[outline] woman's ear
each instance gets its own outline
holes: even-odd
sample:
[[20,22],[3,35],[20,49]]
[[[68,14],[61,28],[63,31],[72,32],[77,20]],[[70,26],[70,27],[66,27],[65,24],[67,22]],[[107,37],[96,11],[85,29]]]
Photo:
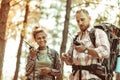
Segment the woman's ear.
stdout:
[[91,20],[91,16],[87,17],[90,19],[88,20]]

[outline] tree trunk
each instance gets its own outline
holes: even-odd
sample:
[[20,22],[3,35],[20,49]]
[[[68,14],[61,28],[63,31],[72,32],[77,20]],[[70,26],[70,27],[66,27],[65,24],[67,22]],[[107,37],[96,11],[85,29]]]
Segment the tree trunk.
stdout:
[[2,80],[2,72],[3,64],[4,56],[6,41],[6,22],[7,24],[8,15],[10,7],[9,0],[2,0],[1,4],[0,13],[0,80]]
[[[68,34],[68,28],[70,15],[71,5],[71,0],[67,0],[66,9],[66,16],[65,17],[64,28],[62,36],[63,36],[62,42],[60,50],[60,57],[64,51],[65,53],[67,40]],[[62,61],[62,63],[62,75],[63,73],[63,67],[64,65]],[[61,80],[63,80],[63,75],[62,78]]]
[[23,24],[24,22],[23,28],[21,32],[20,44],[19,45],[17,56],[16,68],[14,76],[14,79],[12,80],[17,80],[18,78],[19,70],[20,64],[20,60],[22,48],[23,41],[25,33],[25,31],[26,27],[25,29],[26,26],[28,14],[29,8],[28,3],[27,1],[26,7],[26,11],[24,20]]

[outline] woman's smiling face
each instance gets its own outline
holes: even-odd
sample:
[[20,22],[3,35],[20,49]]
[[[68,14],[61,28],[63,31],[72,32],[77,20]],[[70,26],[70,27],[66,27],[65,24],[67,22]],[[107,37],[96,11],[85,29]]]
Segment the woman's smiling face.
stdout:
[[35,35],[35,40],[39,46],[39,47],[43,49],[46,48],[47,38],[47,34],[46,36],[45,32],[40,32]]

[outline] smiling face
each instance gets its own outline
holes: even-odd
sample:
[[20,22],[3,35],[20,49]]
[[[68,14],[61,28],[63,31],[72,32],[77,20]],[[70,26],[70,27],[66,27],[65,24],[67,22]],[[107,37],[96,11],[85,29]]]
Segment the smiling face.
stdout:
[[41,31],[37,31],[35,35],[34,34],[34,38],[36,42],[39,46],[40,49],[46,49],[47,45],[46,47],[47,39],[47,35],[46,34],[42,29]]
[[79,27],[81,31],[84,31],[89,27],[91,18],[90,19],[89,13],[85,10],[80,10],[76,12],[76,20]]

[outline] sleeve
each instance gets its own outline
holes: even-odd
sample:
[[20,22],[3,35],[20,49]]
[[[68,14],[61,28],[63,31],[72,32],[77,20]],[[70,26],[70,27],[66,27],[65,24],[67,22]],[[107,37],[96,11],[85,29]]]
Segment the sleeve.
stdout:
[[33,72],[35,64],[34,59],[32,59],[29,55],[27,58],[27,62],[25,70],[26,70],[26,76],[28,76]]
[[98,54],[99,58],[105,58],[109,57],[110,53],[110,44],[106,33],[103,31],[99,29],[96,29],[95,33],[96,37],[96,46],[95,50]]
[[66,52],[68,53],[65,53],[67,57],[64,61],[67,65],[72,65],[73,61],[73,51],[74,47],[73,49],[73,43],[71,43],[71,45],[68,51]]
[[56,70],[57,68],[59,70],[59,74],[56,76],[56,80],[61,80],[62,76],[62,65],[60,57],[56,51],[56,66],[55,64]]
[[68,51],[67,52],[68,55],[71,56],[72,56],[73,48],[73,42],[72,42]]

